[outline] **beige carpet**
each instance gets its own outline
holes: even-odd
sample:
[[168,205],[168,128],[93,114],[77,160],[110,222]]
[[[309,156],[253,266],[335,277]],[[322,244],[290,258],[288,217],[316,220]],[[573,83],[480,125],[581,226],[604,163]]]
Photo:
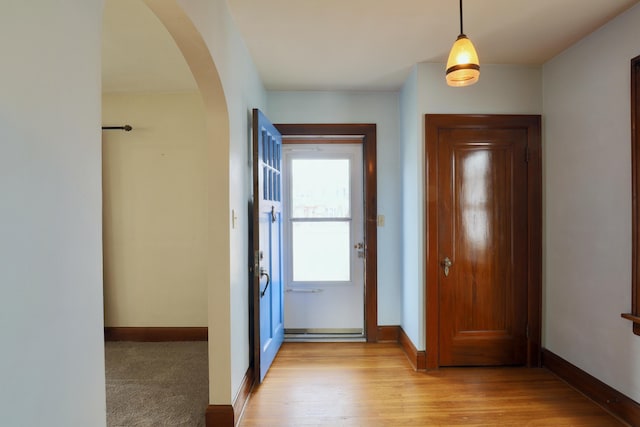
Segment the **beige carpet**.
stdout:
[[205,425],[205,412],[208,402],[208,369],[207,342],[179,342],[157,343],[121,342],[105,342],[106,371],[107,421],[108,427],[141,426],[182,426],[197,427]]

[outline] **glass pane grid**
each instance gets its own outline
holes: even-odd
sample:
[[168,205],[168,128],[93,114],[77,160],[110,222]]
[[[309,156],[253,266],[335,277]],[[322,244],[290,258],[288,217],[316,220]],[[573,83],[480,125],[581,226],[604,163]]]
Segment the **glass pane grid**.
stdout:
[[282,198],[281,189],[281,174],[280,170],[282,158],[281,155],[281,146],[278,139],[263,129],[262,146],[259,153],[263,164],[263,199],[280,202]]

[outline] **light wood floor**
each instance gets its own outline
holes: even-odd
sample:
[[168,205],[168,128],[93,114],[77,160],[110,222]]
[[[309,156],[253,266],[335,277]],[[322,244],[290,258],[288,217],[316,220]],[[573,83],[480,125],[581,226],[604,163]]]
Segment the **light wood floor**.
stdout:
[[619,426],[623,424],[545,369],[507,368],[448,368],[427,372],[414,372],[400,347],[395,344],[334,343],[285,343],[262,385],[255,389],[244,412],[240,425],[245,427],[326,426],[552,426]]

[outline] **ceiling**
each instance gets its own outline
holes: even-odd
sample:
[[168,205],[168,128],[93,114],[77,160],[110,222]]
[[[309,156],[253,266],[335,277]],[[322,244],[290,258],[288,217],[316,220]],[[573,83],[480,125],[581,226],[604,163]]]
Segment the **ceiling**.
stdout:
[[[448,52],[459,32],[459,2],[454,0],[228,0],[234,18],[268,90],[397,90],[403,83],[414,64],[421,62],[446,62]],[[464,31],[475,44],[482,64],[542,64],[608,21],[640,1],[631,0],[465,0],[464,5]],[[162,25],[141,1],[121,0],[107,0],[105,7],[103,59],[103,84],[105,91],[134,90],[138,91],[159,90],[171,91],[195,89],[195,83],[177,48]]]
[[196,90],[197,86],[185,60],[171,36],[161,22],[142,0],[105,0],[103,16],[102,69],[102,91],[106,93],[111,92],[175,92]]

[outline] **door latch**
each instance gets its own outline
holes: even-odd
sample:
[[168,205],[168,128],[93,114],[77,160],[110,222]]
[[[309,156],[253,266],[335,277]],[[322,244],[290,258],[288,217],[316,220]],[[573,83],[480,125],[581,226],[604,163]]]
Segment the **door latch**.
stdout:
[[358,258],[365,258],[365,246],[363,242],[359,242],[354,245],[354,249],[357,249],[358,251]]
[[262,251],[257,251],[256,249],[254,256],[254,261],[253,272],[255,277],[258,278],[260,277],[260,262],[264,257],[264,255]]

